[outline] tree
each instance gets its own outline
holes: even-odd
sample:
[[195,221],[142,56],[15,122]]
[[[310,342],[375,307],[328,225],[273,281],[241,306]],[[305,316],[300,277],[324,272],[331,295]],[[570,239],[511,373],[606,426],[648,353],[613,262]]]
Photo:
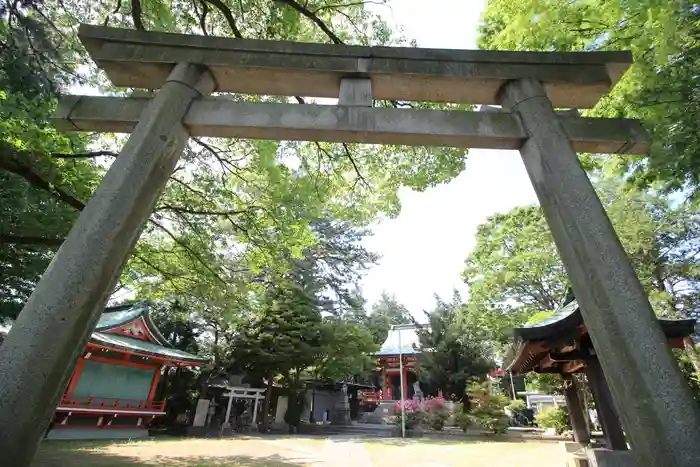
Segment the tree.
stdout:
[[693,198],[697,199],[700,176],[698,157],[700,153],[699,127],[700,99],[698,91],[700,71],[700,50],[697,39],[700,29],[700,9],[694,4],[676,0],[661,2],[645,0],[616,1],[612,0],[590,0],[570,2],[554,0],[529,0],[518,2],[503,0],[489,0],[482,22],[479,45],[484,48],[515,50],[569,51],[588,50],[632,50],[635,64],[608,96],[604,97],[590,113],[597,116],[641,118],[652,132],[654,143],[648,156],[619,158],[597,157],[589,158],[586,163],[617,169],[618,175],[631,173],[631,181],[645,187],[655,183],[667,190],[690,188]]
[[62,63],[58,56],[62,49],[56,33],[37,12],[40,2],[25,1],[4,4],[0,9],[0,129],[0,205],[4,214],[0,217],[0,322],[16,317],[67,232],[77,216],[75,206],[81,203],[79,199],[90,193],[98,171],[92,159],[70,160],[64,157],[84,150],[87,139],[83,136],[58,134],[48,122],[55,106],[55,100],[59,86],[73,83],[71,67]]
[[322,342],[309,373],[313,378],[312,384],[311,411],[310,421],[314,422],[314,413],[316,390],[316,382],[335,383],[339,381],[351,381],[357,376],[374,367],[376,363],[372,355],[378,350],[369,331],[362,325],[334,317],[330,317],[325,319],[321,326]]
[[[263,409],[264,416],[263,425],[266,430],[273,381],[274,377],[281,377],[286,387],[290,392],[290,410],[296,414],[299,409],[294,403],[300,400],[297,396],[301,389],[301,373],[314,363],[322,344],[321,319],[313,298],[301,285],[291,282],[284,282],[269,289],[258,314],[252,316],[232,342],[231,369],[235,372],[243,371],[250,377],[258,381],[267,380],[267,389]],[[298,425],[298,420],[290,419],[289,427]]]
[[382,292],[380,299],[372,305],[372,310],[367,319],[366,324],[372,334],[375,343],[379,345],[383,344],[392,325],[411,324],[412,320],[410,313],[406,307],[398,301],[394,295],[390,295],[385,292]]
[[[463,276],[470,288],[470,295],[466,314],[474,326],[489,326],[501,333],[507,328],[524,324],[532,315],[553,310],[558,306],[568,284],[566,274],[542,214],[537,206],[516,208],[505,214],[494,215],[478,228],[476,246],[467,261]],[[698,277],[700,251],[697,210],[688,204],[673,205],[661,194],[647,193],[627,189],[608,180],[600,180],[597,184],[598,192],[657,314],[664,316],[698,315],[697,293],[700,288]],[[480,323],[474,318],[478,315],[485,316]],[[506,343],[507,337],[503,332],[501,342]]]
[[459,401],[463,401],[468,381],[472,378],[483,378],[493,365],[489,357],[485,342],[476,337],[471,331],[460,322],[460,308],[463,302],[456,290],[450,303],[446,303],[436,296],[436,305],[434,309],[425,313],[428,319],[428,324],[422,325],[414,321],[419,339],[420,354],[417,361],[417,369],[421,380],[434,388],[442,390],[449,394],[455,394]]
[[194,354],[199,353],[199,345],[197,339],[202,332],[192,320],[191,312],[179,302],[176,301],[171,304],[151,308],[150,315],[161,334],[166,340],[168,344],[174,348]]
[[378,349],[370,332],[363,326],[340,319],[331,317],[324,320],[322,327],[322,344],[320,350],[315,359],[312,372],[317,380],[332,382],[343,380],[348,381],[353,377],[373,367],[375,363],[373,355]]
[[[396,190],[403,184],[421,190],[456,176],[464,166],[463,150],[367,146],[367,145],[192,138],[121,277],[122,285],[143,295],[163,286],[183,300],[205,301],[217,286],[223,295],[233,295],[250,281],[269,281],[287,272],[289,256],[298,259],[319,241],[318,230],[346,222],[357,228],[366,227],[378,213],[397,215],[399,206]],[[3,222],[0,239],[3,288],[2,299],[10,317],[16,314],[71,225],[91,195],[103,171],[108,167],[125,139],[106,135],[91,139],[56,134],[46,120],[53,110],[54,96],[36,100],[22,86],[56,90],[78,83],[115,93],[125,92],[107,85],[85,53],[75,34],[80,22],[128,28],[245,38],[384,45],[402,43],[381,20],[365,9],[363,2],[340,3],[321,0],[307,2],[246,0],[242,2],[188,0],[170,5],[158,0],[123,2],[99,0],[88,5],[73,1],[45,4],[27,0],[3,9],[0,35],[5,39],[1,53],[16,87],[2,86],[6,94],[2,109],[1,142],[23,142],[15,147],[0,146],[0,170],[2,178],[0,198],[9,200],[17,222]],[[285,97],[235,96],[231,98],[248,101],[288,101]],[[17,103],[36,106],[41,118],[16,111]],[[16,195],[19,178],[30,188],[24,200]],[[57,205],[51,222],[35,213],[50,213],[46,201]],[[41,69],[43,80],[23,79]],[[384,106],[401,106],[401,102],[378,102]],[[346,293],[338,283],[332,293]],[[23,138],[16,131],[29,128]],[[306,103],[302,95],[293,102]],[[428,102],[417,107],[436,107]]]
[[539,311],[555,309],[563,295],[567,282],[566,272],[560,260],[548,227],[539,207],[527,206],[514,209],[505,214],[495,214],[477,228],[476,245],[467,259],[462,276],[469,289],[469,299],[462,311],[464,324],[485,339],[491,340],[498,349],[508,344],[508,329],[524,323],[529,316]]

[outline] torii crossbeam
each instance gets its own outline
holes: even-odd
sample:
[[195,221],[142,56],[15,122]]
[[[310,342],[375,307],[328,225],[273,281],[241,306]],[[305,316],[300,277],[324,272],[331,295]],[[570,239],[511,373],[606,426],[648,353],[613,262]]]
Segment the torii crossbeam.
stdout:
[[[132,132],[130,137],[43,276],[0,350],[0,451],[10,467],[28,466],[79,354],[190,135],[519,149],[569,276],[638,465],[691,467],[700,459],[700,413],[675,362],[644,291],[575,152],[638,153],[646,151],[650,141],[636,121],[588,119],[555,112],[554,108],[590,108],[619,80],[632,61],[628,52],[559,53],[439,50],[410,48],[362,47],[232,39],[124,30],[82,25],[79,36],[93,58],[116,86],[158,89],[153,98],[65,97],[58,110],[57,124],[61,129]],[[339,106],[234,103],[224,97],[205,97],[214,91],[287,96],[338,97]],[[373,108],[374,99],[503,105],[505,113]]]

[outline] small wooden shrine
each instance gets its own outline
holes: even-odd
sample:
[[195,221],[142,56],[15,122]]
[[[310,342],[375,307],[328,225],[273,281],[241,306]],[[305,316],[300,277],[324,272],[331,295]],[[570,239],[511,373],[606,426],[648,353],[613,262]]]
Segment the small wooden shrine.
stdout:
[[379,377],[381,389],[378,399],[386,401],[397,400],[401,399],[401,370],[400,357],[403,361],[403,375],[404,395],[405,399],[411,399],[414,394],[414,386],[418,381],[416,374],[416,365],[417,357],[420,353],[418,348],[419,340],[415,327],[405,325],[390,330],[384,343],[375,355],[379,369]]
[[165,415],[165,401],[156,399],[157,388],[162,375],[171,367],[200,366],[207,360],[170,347],[151,319],[148,303],[135,303],[105,309],[79,361],[59,404],[47,435],[47,439],[98,439],[137,438],[147,436],[149,424],[155,419]]
[[[590,443],[590,434],[577,388],[577,382],[573,375],[577,373],[585,373],[594,401],[604,436],[606,448],[613,450],[627,450],[627,443],[601,366],[573,291],[569,289],[562,305],[547,319],[538,323],[514,329],[514,342],[510,352],[506,359],[506,368],[514,375],[522,375],[532,371],[538,373],[553,373],[562,375],[565,382],[564,393],[575,440],[584,445]],[[693,319],[657,319],[670,345],[674,348],[682,348],[692,344],[690,337],[697,322]]]

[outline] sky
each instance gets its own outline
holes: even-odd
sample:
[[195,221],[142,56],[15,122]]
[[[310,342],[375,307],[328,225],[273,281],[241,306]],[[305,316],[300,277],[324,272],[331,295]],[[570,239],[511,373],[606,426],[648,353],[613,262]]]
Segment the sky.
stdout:
[[[397,218],[384,221],[374,229],[374,235],[364,243],[369,249],[381,255],[381,261],[365,277],[361,284],[363,293],[370,305],[378,299],[383,291],[394,295],[417,317],[434,305],[434,293],[444,298],[450,298],[455,287],[465,296],[467,291],[460,277],[465,260],[474,246],[477,227],[493,214],[507,211],[517,206],[538,203],[518,151],[469,150],[465,171],[449,183],[432,188],[421,193],[403,187],[399,193],[403,209]],[[485,5],[483,0],[390,0],[389,7],[377,5],[370,7],[389,23],[403,28],[404,35],[410,40],[415,39],[420,47],[464,49],[475,49],[479,18]]]

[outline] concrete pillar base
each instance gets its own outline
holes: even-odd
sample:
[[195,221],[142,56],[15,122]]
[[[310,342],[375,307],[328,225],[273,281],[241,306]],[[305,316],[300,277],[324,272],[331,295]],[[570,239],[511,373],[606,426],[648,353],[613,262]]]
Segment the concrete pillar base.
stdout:
[[587,462],[588,467],[637,467],[634,457],[630,451],[621,451],[598,448],[596,449],[586,449]]

